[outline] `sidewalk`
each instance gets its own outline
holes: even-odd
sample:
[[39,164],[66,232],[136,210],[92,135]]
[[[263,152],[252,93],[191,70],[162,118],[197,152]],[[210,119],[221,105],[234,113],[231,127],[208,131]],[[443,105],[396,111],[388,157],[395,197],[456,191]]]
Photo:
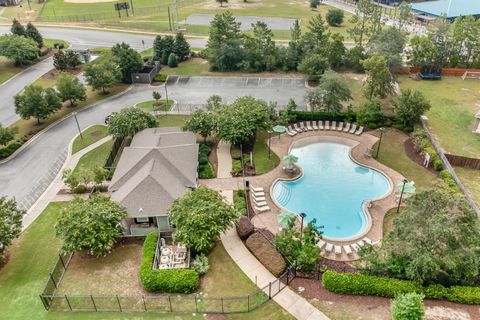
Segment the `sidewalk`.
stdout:
[[[274,282],[276,279],[250,252],[245,246],[238,236],[236,230],[233,226],[221,236],[221,240],[226,250],[230,256],[235,262],[250,279],[251,281],[256,283],[259,288],[267,286],[270,282]],[[287,286],[272,299],[297,319],[304,320],[330,320],[323,313],[313,306],[305,299],[297,294]],[[231,178],[232,160],[230,152],[230,143],[221,140],[217,148],[218,170],[217,176],[227,181]],[[233,190],[238,189],[238,185],[233,185],[228,189],[223,189],[221,192],[228,203],[233,204]],[[268,294],[268,289],[264,289],[265,293]]]
[[111,135],[104,138],[72,155],[71,154],[71,150],[73,139],[69,146],[68,151],[67,158],[65,162],[54,179],[49,186],[45,191],[27,212],[27,214],[23,217],[22,226],[22,231],[24,231],[30,224],[34,222],[36,218],[40,215],[50,202],[58,200],[57,194],[59,190],[63,187],[62,174],[63,170],[68,168],[73,170],[82,156],[92,150],[104,143],[112,139]]

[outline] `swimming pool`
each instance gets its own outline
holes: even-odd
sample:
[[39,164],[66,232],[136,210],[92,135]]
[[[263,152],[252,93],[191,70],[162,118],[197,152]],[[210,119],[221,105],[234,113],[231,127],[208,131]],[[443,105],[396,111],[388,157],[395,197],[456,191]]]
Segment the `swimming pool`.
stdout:
[[368,224],[367,214],[363,211],[363,201],[377,199],[387,194],[390,189],[390,182],[385,176],[377,171],[357,164],[349,156],[350,146],[345,144],[330,142],[313,142],[302,146],[293,146],[289,153],[299,157],[298,164],[303,169],[303,176],[298,179],[291,181],[277,180],[272,189],[272,196],[280,206],[294,213],[299,213],[303,212],[307,214],[307,222],[316,217],[318,225],[324,225],[323,234],[326,238],[344,239],[354,237],[364,231]]

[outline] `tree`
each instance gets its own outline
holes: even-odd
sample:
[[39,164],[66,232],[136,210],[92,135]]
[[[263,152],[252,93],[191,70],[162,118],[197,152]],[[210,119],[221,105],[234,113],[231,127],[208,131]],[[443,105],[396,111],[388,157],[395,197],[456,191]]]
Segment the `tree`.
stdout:
[[314,54],[310,55],[307,55],[301,62],[298,67],[298,71],[299,71],[307,75],[307,79],[310,81],[318,81],[322,76],[327,69],[329,65],[328,61],[326,57],[319,54]]
[[59,76],[56,82],[56,87],[59,93],[60,98],[64,101],[70,100],[70,105],[72,108],[77,100],[84,101],[86,100],[86,89],[83,83],[76,77],[66,72],[62,72]]
[[266,129],[270,127],[270,109],[266,102],[249,96],[245,96],[237,99],[230,105],[223,108],[218,111],[217,122],[217,136],[235,145],[245,142],[248,139],[254,136],[257,130],[262,129]]
[[395,26],[398,30],[403,30],[404,26],[407,24],[411,17],[411,5],[407,3],[403,0],[397,9],[398,13]]
[[343,10],[339,9],[329,9],[329,10],[326,15],[326,20],[329,25],[332,26],[336,27],[340,26],[343,22],[344,18],[344,14]]
[[382,123],[385,117],[381,110],[381,102],[377,99],[372,99],[374,100],[367,101],[362,104],[357,112],[357,122],[360,124],[366,125],[373,128],[376,124]]
[[27,212],[18,208],[15,200],[2,196],[0,199],[0,262],[5,258],[5,253],[8,246],[10,246],[13,240],[18,237],[21,231],[22,221],[23,216]]
[[14,60],[15,65],[20,66],[24,65],[31,64],[39,57],[39,50],[36,42],[32,39],[17,35],[5,35],[0,37],[0,56],[4,56],[10,59]]
[[120,69],[117,64],[112,61],[107,59],[100,62],[94,62],[87,64],[84,70],[84,74],[87,84],[91,86],[93,90],[97,90],[101,89],[103,94],[107,94],[107,89],[112,87],[119,82],[121,75]]
[[273,36],[273,32],[268,28],[266,23],[258,21],[258,22],[252,25],[253,36],[245,35],[245,42],[244,46],[245,50],[245,56],[242,65],[242,69],[253,72],[270,71],[276,67],[276,55],[277,51],[274,40],[272,40]]
[[173,53],[174,53],[179,57],[180,61],[184,61],[190,54],[190,46],[188,42],[186,40],[183,34],[183,33],[180,32],[176,34],[174,43],[173,48]]
[[319,88],[325,92],[323,99],[323,104],[326,112],[337,112],[341,111],[342,107],[342,102],[344,102],[352,99],[350,91],[348,84],[345,79],[332,70],[327,70],[320,80],[319,83]]
[[191,131],[199,134],[203,137],[206,143],[206,138],[215,131],[216,127],[216,115],[212,112],[208,112],[201,109],[196,109],[192,114],[190,118],[186,121],[183,127],[183,130]]
[[61,71],[66,70],[68,66],[67,63],[67,59],[65,54],[63,50],[59,50],[53,54],[53,64],[56,70],[60,70]]
[[404,32],[398,29],[392,27],[388,27],[378,33],[372,37],[369,41],[368,45],[369,53],[374,54],[376,53],[384,57],[389,67],[398,67],[403,64],[402,59],[402,55],[405,47],[406,41],[406,36]]
[[322,89],[318,87],[316,87],[316,88],[308,90],[305,95],[305,99],[310,107],[310,108],[312,112],[325,109],[324,108],[324,99],[326,92]]
[[338,69],[344,65],[346,53],[346,48],[344,44],[344,37],[338,33],[334,33],[331,37],[330,41],[328,43],[328,61],[332,69]]
[[170,68],[174,68],[178,66],[177,58],[175,54],[176,53],[171,53],[168,58],[168,65]]
[[23,36],[25,37],[26,35],[26,31],[22,24],[16,19],[14,17],[14,19],[12,22],[11,28],[10,30],[13,35]]
[[118,112],[114,112],[110,117],[108,123],[108,127],[109,133],[117,137],[132,137],[138,132],[144,129],[158,127],[158,121],[156,117],[146,112],[141,109],[134,107],[129,107],[123,109]]
[[363,72],[364,68],[361,61],[367,58],[364,48],[360,46],[356,46],[348,50],[346,57],[346,64],[348,68],[352,69],[356,72]]
[[163,38],[162,46],[163,44],[162,56],[161,54],[162,59],[161,63],[164,65],[168,65],[168,59],[174,49],[175,41],[173,37],[174,36],[168,35]]
[[206,102],[206,107],[207,111],[217,111],[223,106],[222,102],[222,98],[218,95],[213,95],[209,97]]
[[375,3],[370,0],[358,0],[356,7],[356,14],[352,16],[350,22],[354,25],[347,31],[353,39],[357,46],[362,46],[364,39],[369,37],[373,35],[380,30],[381,14],[381,7],[376,5]]
[[39,48],[42,48],[44,43],[43,42],[43,38],[39,31],[37,29],[33,24],[29,22],[26,27],[25,32],[25,36],[32,39],[33,40],[37,43]]
[[97,257],[104,256],[110,253],[115,243],[123,234],[123,228],[120,221],[127,216],[126,210],[117,203],[104,196],[99,195],[95,195],[88,199],[84,199],[77,197],[66,206],[63,211],[55,226],[56,235],[63,239],[62,249],[68,252],[76,252],[86,250],[89,254]]
[[63,106],[60,98],[55,90],[51,88],[44,89],[41,86],[31,85],[24,88],[24,92],[15,96],[14,101],[16,113],[24,119],[28,119],[32,117],[36,118],[39,125],[42,119],[45,119]]
[[67,51],[67,53],[65,55],[66,63],[68,67],[74,69],[78,66],[81,65],[80,57],[79,54],[72,51]]
[[413,292],[412,293],[398,294],[392,302],[391,307],[391,312],[393,320],[420,320],[424,319],[425,312],[423,304],[424,295]]
[[296,21],[291,29],[291,39],[288,46],[284,68],[288,71],[296,71],[298,65],[303,58],[303,54],[302,37],[300,25],[298,20],[294,20]]
[[176,199],[169,210],[169,221],[176,226],[176,231],[174,235],[175,242],[182,243],[193,250],[198,253],[207,253],[212,247],[216,238],[223,232],[232,226],[240,218],[240,213],[231,206],[227,204],[219,193],[204,186],[201,186]]
[[371,100],[374,97],[385,97],[393,91],[393,77],[388,68],[386,61],[384,57],[378,54],[373,54],[369,59],[362,60],[362,64],[365,69],[367,73],[367,78],[364,87],[364,96]]
[[435,45],[432,41],[428,36],[422,36],[414,35],[410,40],[410,45],[407,51],[407,55],[408,61],[412,66],[424,66],[429,65],[435,63],[437,55],[437,49]]
[[393,229],[384,242],[379,251],[374,251],[371,257],[366,256],[362,258],[366,261],[365,271],[369,273],[381,273],[403,279],[410,279],[426,285],[434,283],[446,286],[457,285],[472,285],[472,281],[479,276],[480,264],[480,253],[477,249],[480,245],[480,228],[476,214],[463,196],[457,193],[451,194],[439,189],[421,191],[407,199],[405,208],[398,217],[394,220]]
[[431,108],[430,102],[426,99],[422,92],[414,90],[409,89],[401,90],[401,94],[395,102],[394,105],[394,110],[396,119],[405,127],[412,127],[415,123],[419,122],[421,115],[422,115]]
[[310,8],[312,9],[316,9],[320,3],[320,0],[310,0]]
[[220,6],[223,7],[223,3],[228,3],[228,0],[216,0],[216,2],[220,3]]
[[331,34],[327,32],[328,28],[321,14],[319,14],[310,19],[308,26],[308,30],[302,38],[303,50],[306,53],[314,54],[313,53],[322,55],[326,53],[328,41],[330,35]]
[[160,100],[162,96],[160,92],[158,91],[153,91],[152,96],[155,100],[155,105],[159,105],[160,104],[159,100]]
[[237,70],[239,64],[243,58],[242,48],[243,44],[243,38],[240,29],[240,23],[237,22],[231,12],[227,11],[216,15],[210,25],[209,37],[205,51],[208,60],[212,70],[225,71],[230,71]]
[[11,141],[14,139],[15,135],[18,131],[18,127],[3,127],[0,123],[0,145],[6,145]]
[[143,61],[140,54],[129,46],[129,45],[123,42],[120,44],[116,44],[111,50],[112,54],[118,65],[120,69],[122,76],[121,80],[125,83],[131,83],[132,81],[131,74],[140,71],[143,67]]

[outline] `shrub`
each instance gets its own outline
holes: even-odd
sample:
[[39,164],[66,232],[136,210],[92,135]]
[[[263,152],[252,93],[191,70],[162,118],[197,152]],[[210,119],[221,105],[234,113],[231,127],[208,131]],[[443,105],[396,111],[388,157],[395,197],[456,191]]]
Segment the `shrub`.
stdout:
[[213,168],[211,164],[207,162],[207,164],[201,165],[199,167],[199,178],[202,179],[210,179],[215,178],[215,173]]
[[443,165],[442,161],[438,158],[433,161],[433,167],[436,171],[440,171],[443,170]]
[[198,158],[199,164],[198,170],[199,172],[199,178],[202,179],[210,179],[215,177],[215,173],[213,168],[208,159],[208,157],[211,151],[211,147],[206,144],[200,144],[199,149],[199,160]]
[[427,298],[440,300],[441,299],[447,299],[449,290],[443,286],[439,284],[431,284],[433,285],[429,285],[425,290],[424,293]]
[[20,139],[17,140],[7,145],[6,147],[0,148],[0,159],[3,159],[8,157],[11,155],[23,145],[24,141]]
[[243,215],[246,215],[247,213],[247,206],[245,196],[245,191],[243,190],[238,190],[234,192],[233,196],[233,200],[235,208]]
[[175,54],[173,53],[171,53],[168,58],[168,65],[170,68],[174,68],[178,66],[177,58]]
[[296,118],[297,121],[311,120],[315,121],[318,120],[322,120],[341,121],[339,122],[345,121],[356,122],[357,116],[354,111],[346,112],[333,113],[325,112],[296,111],[291,111],[291,115]]
[[143,286],[147,291],[154,292],[183,293],[189,293],[197,289],[199,285],[199,276],[196,271],[189,269],[177,269],[155,270],[152,267],[157,244],[158,232],[151,232],[146,238],[143,246],[142,255],[142,260],[140,270],[140,280]]
[[391,312],[393,320],[422,320],[424,316],[425,312],[423,304],[424,295],[415,293],[411,293],[401,294],[396,297],[392,302]]
[[195,271],[200,275],[202,275],[206,273],[210,268],[208,258],[207,256],[203,254],[198,254],[192,262],[191,268]]
[[254,233],[254,227],[253,225],[248,218],[249,217],[242,216],[244,217],[241,217],[239,222],[236,227],[237,232],[240,238],[240,239],[244,240]]
[[154,81],[159,82],[165,82],[167,79],[168,75],[167,74],[163,74],[159,73],[154,77]]
[[246,242],[246,246],[252,253],[273,275],[277,277],[281,275],[286,268],[286,263],[284,259],[281,255],[275,248],[263,235],[258,232],[256,232],[249,237]]
[[326,19],[327,23],[331,26],[338,26],[342,24],[344,19],[344,14],[343,10],[337,9],[331,9],[327,12],[326,17]]
[[465,304],[469,304],[480,305],[480,287],[455,286],[448,288],[448,294],[447,299],[450,301]]

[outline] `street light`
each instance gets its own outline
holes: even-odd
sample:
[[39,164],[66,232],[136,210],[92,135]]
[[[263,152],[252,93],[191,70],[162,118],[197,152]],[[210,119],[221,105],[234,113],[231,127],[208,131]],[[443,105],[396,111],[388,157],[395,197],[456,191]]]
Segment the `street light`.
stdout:
[[404,179],[403,182],[401,193],[399,200],[399,205],[398,203],[397,212],[396,210],[397,214],[399,211],[403,196],[406,183],[408,183],[408,180],[406,179]]
[[270,130],[268,130],[269,138],[268,147],[269,151],[268,158],[270,161],[271,157],[271,147],[270,149],[271,143],[271,135],[272,131]]
[[305,216],[306,218],[306,213],[300,213],[301,221],[301,228],[300,241],[302,241],[303,232],[304,220]]
[[378,144],[375,158],[378,159],[378,155],[379,153],[380,147],[382,140],[383,134],[385,130],[385,129],[386,128],[382,127],[378,130],[380,130],[380,137],[379,142]]
[[77,116],[77,112],[73,112],[72,115],[74,116],[77,126],[81,139],[83,140],[83,136],[82,133],[78,120]]

